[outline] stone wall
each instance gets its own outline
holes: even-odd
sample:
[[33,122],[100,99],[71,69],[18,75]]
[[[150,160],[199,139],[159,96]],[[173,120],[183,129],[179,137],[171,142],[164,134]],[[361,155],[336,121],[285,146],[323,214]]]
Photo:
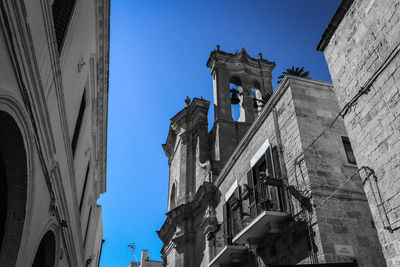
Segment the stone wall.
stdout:
[[[320,140],[314,144],[310,150],[303,151],[331,122],[339,110],[331,84],[312,80],[288,77],[285,81],[277,90],[271,100],[276,106],[279,128],[283,145],[283,151],[285,166],[287,170],[289,183],[305,197],[311,197],[311,201],[316,207],[307,213],[311,218],[312,226],[312,245],[309,241],[310,237],[302,226],[301,220],[297,219],[285,226],[285,233],[278,238],[274,245],[275,252],[271,253],[271,246],[267,246],[257,249],[257,254],[263,264],[293,264],[315,262],[350,262],[353,258],[358,260],[360,266],[383,266],[383,258],[378,248],[379,244],[376,231],[371,224],[372,219],[360,181],[353,179],[340,190],[338,194],[326,201],[322,208],[320,205],[332,192],[344,183],[358,167],[348,165],[341,138],[347,135],[342,121],[339,119],[332,129]],[[266,115],[267,107],[255,122],[241,142],[221,174],[216,181],[221,198],[216,209],[218,222],[223,221],[223,212],[224,196],[235,181],[240,185],[247,184],[247,172],[251,169],[250,160],[267,139],[272,147],[277,145],[273,116],[270,109]],[[354,250],[355,257],[346,257],[335,255],[334,244],[343,245],[351,245]],[[292,198],[293,213],[298,217],[301,210],[299,203]],[[298,158],[301,165],[294,164]]]
[[[385,265],[377,236],[377,232],[372,221],[372,218],[359,176],[354,174],[358,170],[357,166],[348,162],[345,152],[342,137],[348,137],[344,125],[343,120],[339,117],[334,124],[330,127],[339,112],[339,108],[333,88],[330,84],[296,79],[291,82],[291,86],[301,141],[305,149],[303,166],[305,166],[311,188],[311,193],[316,215],[315,220],[320,238],[323,254],[319,254],[319,258],[328,262],[344,262],[352,259],[346,256],[339,256],[335,251],[335,245],[351,245],[354,249],[355,258],[360,266],[381,266]],[[313,145],[309,147],[316,137],[327,128],[329,128]],[[337,193],[330,197],[333,191],[345,184]],[[301,171],[297,167],[297,174]],[[301,179],[299,174],[296,178]]]
[[388,266],[400,266],[400,232],[398,228],[400,224],[400,163],[399,159],[400,143],[400,101],[400,60],[399,55],[400,1],[388,1],[370,0],[366,1],[356,0],[341,21],[324,51],[341,109],[354,98],[363,87],[365,93],[358,97],[343,119],[359,166],[367,166],[376,173],[377,183],[369,170],[361,176],[366,180],[365,189],[379,237]]

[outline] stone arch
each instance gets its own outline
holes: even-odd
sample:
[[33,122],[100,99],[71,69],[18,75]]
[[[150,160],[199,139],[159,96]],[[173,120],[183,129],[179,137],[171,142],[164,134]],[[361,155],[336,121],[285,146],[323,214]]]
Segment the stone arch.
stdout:
[[1,235],[0,266],[15,266],[17,261],[22,239],[25,223],[28,189],[28,159],[23,136],[19,126],[12,116],[7,112],[0,110],[0,169],[2,185],[6,185],[2,192],[5,196],[2,199],[3,203],[0,204],[5,210],[1,211],[3,223],[1,231]]
[[241,79],[237,76],[232,76],[231,78],[230,76],[229,83],[233,84],[237,86],[242,86],[242,84]]
[[[17,228],[13,225],[12,229],[17,229],[19,233],[17,236],[13,236],[11,240],[16,240],[13,244],[15,251],[10,256],[3,252],[10,248],[9,244],[5,245],[0,251],[0,266],[26,266],[25,262],[31,252],[26,245],[30,237],[30,228],[32,215],[32,211],[34,206],[34,193],[35,189],[34,182],[34,167],[33,163],[34,155],[34,149],[33,137],[31,129],[31,123],[25,109],[15,95],[15,94],[0,87],[0,112],[13,121],[14,129],[18,128],[19,135],[13,137],[14,138],[19,137],[19,151],[23,146],[26,156],[26,161],[21,163],[26,168],[25,185],[25,195],[20,192],[12,197],[17,199],[20,206],[22,202],[18,200],[19,196],[25,204],[24,210],[25,212],[23,225],[21,230],[21,222]],[[8,136],[12,135],[10,129],[5,129],[0,121],[0,134],[8,134]],[[4,228],[5,228],[4,234],[7,234],[7,230],[10,225],[7,217]],[[3,159],[3,170],[7,169],[7,164],[11,161]],[[9,145],[5,139],[0,138],[0,146],[3,144]],[[7,189],[9,195],[11,195],[9,190]],[[8,189],[11,185],[7,185]],[[7,180],[11,178],[10,175]],[[4,239],[8,237],[5,235]]]
[[40,243],[37,249],[34,260],[33,261],[32,267],[54,267],[56,262],[56,237],[53,231],[50,230],[46,232],[46,233],[42,238]]
[[229,80],[229,85],[230,91],[229,95],[231,103],[231,115],[233,120],[235,121],[239,121],[244,122],[245,120],[245,110],[243,106],[243,90],[242,83],[241,79],[237,76],[231,76]]
[[265,103],[264,104],[265,99],[264,99],[260,85],[261,84],[257,81],[254,81],[251,90],[253,95],[254,107],[255,112],[258,113],[260,112]]

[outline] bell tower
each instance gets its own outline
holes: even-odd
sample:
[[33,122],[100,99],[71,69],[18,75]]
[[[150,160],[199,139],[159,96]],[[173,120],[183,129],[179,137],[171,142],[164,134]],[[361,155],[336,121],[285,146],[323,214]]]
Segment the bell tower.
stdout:
[[212,51],[206,65],[211,69],[211,74],[213,81],[214,113],[215,119],[211,135],[212,148],[211,155],[211,159],[219,170],[223,167],[231,154],[256,117],[260,109],[260,105],[268,99],[272,94],[272,71],[275,66],[275,62],[270,62],[262,58],[261,52],[256,60],[247,54],[244,48],[238,53],[232,54],[221,51],[218,45],[216,50]]

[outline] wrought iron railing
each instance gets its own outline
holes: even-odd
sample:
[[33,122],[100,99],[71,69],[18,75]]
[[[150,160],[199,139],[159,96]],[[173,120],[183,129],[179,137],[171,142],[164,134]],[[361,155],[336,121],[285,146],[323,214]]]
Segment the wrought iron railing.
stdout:
[[215,229],[208,238],[210,246],[210,259],[212,260],[228,245],[232,245],[232,239],[242,230],[247,226],[264,211],[274,211],[287,212],[288,210],[286,189],[283,185],[282,180],[268,177],[264,177],[252,188],[247,187],[241,195],[231,197],[227,202],[227,211],[224,211],[226,215],[223,222],[216,226]]
[[[273,178],[266,177],[259,181],[254,187],[253,192],[255,200],[253,206],[250,206],[250,209],[254,209],[253,215],[258,216],[262,212],[266,210],[275,211],[279,211],[283,212],[287,211],[287,205],[285,188],[284,188],[282,180]],[[252,203],[249,204],[252,205]]]
[[250,199],[245,201],[243,199],[241,200],[243,208],[241,212],[241,216],[236,217],[235,225],[240,225],[239,230],[233,228],[232,235],[233,237],[239,233],[243,228],[247,226],[264,211],[271,211],[288,212],[288,205],[286,189],[283,185],[282,179],[268,178],[270,177],[264,177],[252,188],[247,188],[243,195],[247,195],[246,199]]

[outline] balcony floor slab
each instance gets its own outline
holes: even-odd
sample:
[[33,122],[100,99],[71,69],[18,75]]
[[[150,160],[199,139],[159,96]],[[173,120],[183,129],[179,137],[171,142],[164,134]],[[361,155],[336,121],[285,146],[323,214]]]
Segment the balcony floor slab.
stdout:
[[287,220],[289,213],[285,212],[273,211],[264,211],[256,217],[252,222],[243,229],[233,238],[232,242],[238,244],[246,244],[251,243],[251,240],[255,240],[259,239],[268,233],[275,234],[279,233],[281,231],[283,222]]

